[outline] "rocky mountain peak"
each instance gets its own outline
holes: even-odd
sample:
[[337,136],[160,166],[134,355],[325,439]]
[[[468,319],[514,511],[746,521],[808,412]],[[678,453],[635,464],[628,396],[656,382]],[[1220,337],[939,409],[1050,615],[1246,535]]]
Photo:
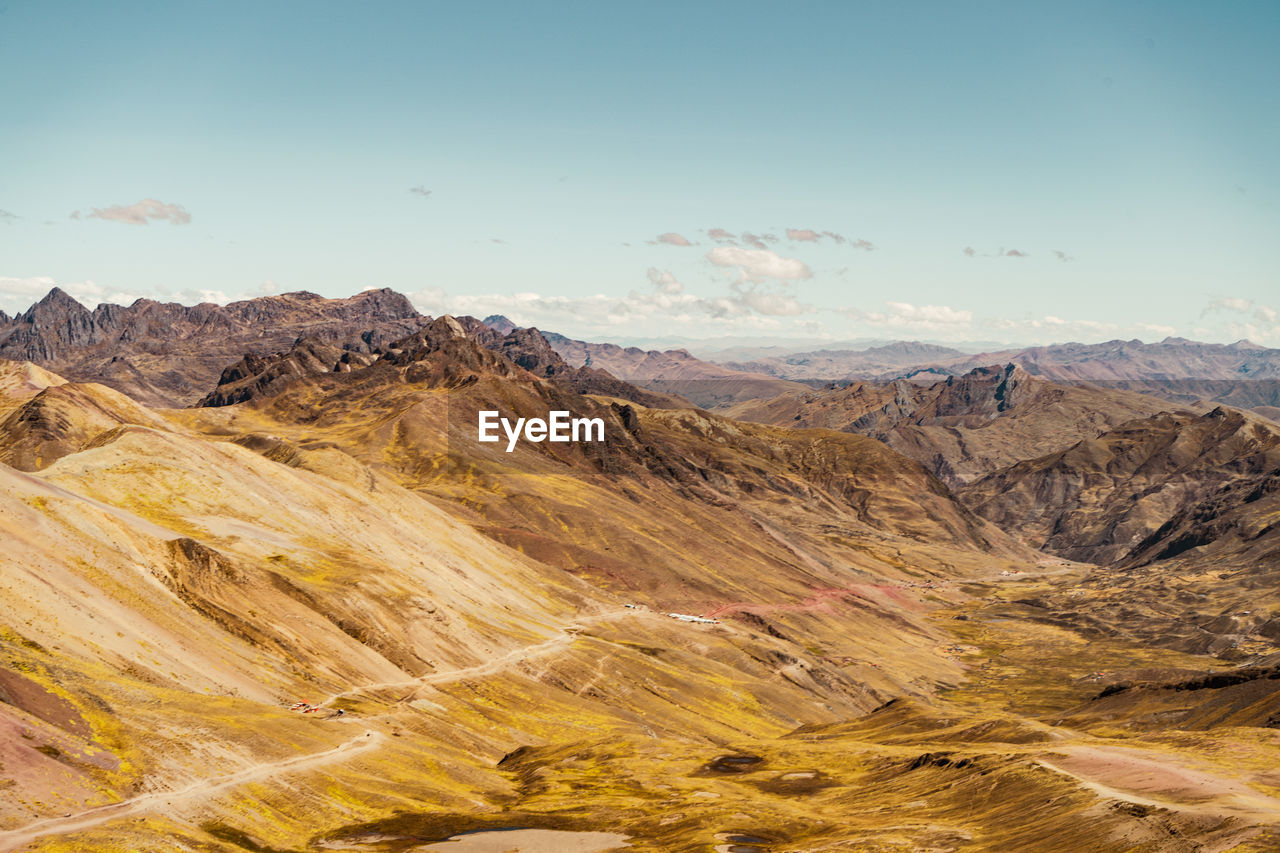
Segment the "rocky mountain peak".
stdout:
[[[365,291],[349,298],[333,299],[303,291],[236,301],[223,306],[208,302],[192,306],[141,298],[128,306],[104,304],[90,312],[60,289],[56,288],[20,316],[0,325],[0,358],[41,363],[74,380],[101,382],[152,406],[188,405],[202,398],[219,380],[224,367],[249,353],[259,360],[288,349],[301,338],[314,337],[322,344],[369,354],[416,331],[427,319],[417,312],[406,297],[388,289]],[[260,373],[263,363],[243,364],[248,376]]]
[[535,328],[514,329],[503,337],[500,346],[495,349],[519,366],[540,377],[549,377],[568,370],[569,366],[555,351],[543,335]]
[[45,296],[17,318],[19,322],[36,323],[57,323],[72,317],[90,317],[90,312],[81,303],[59,288],[54,286]]
[[492,329],[502,335],[507,335],[518,327],[509,319],[503,315],[495,314],[487,317],[482,321],[484,325]]
[[363,310],[377,317],[384,318],[406,319],[419,316],[418,312],[406,296],[389,288],[381,288],[359,292],[351,300],[352,304],[360,306]]

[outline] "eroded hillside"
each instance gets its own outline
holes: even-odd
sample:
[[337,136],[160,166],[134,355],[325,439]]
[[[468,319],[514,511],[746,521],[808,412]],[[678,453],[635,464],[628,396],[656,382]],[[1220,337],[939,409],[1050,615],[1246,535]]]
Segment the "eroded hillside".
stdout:
[[[490,334],[445,317],[356,359],[308,342],[224,371],[223,386],[252,390],[232,405],[153,412],[106,389],[15,364],[4,367],[1,451],[27,469],[0,465],[0,522],[5,532],[0,628],[7,664],[0,672],[1,849],[426,850],[456,833],[500,828],[617,835],[561,837],[639,850],[1063,850],[1264,849],[1280,820],[1265,656],[1277,651],[1259,620],[1247,645],[1179,646],[1129,629],[1098,569],[1042,554],[965,506],[929,469],[864,434],[745,423],[688,408],[645,406],[615,378],[559,366],[528,333]],[[557,408],[605,423],[603,443],[477,443],[478,410],[529,418]],[[1203,544],[1177,555],[1188,590],[1196,588]],[[1257,709],[1221,713],[1246,693]],[[1143,564],[1153,585],[1169,559]],[[1215,558],[1244,553],[1226,539]]]

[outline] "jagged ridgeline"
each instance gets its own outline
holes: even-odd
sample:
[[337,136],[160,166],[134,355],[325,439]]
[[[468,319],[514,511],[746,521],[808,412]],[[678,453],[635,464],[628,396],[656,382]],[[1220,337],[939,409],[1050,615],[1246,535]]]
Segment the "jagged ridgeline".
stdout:
[[[1280,426],[1230,407],[1051,381],[1011,362],[989,363],[950,377],[803,384],[669,354],[584,343],[492,318],[424,317],[390,290],[333,300],[301,293],[195,308],[146,302],[87,310],[58,291],[0,325],[0,415],[0,728],[0,850],[441,850],[472,844],[552,850],[1268,850],[1280,819],[1275,726],[1280,725],[1277,586]],[[480,411],[528,421],[559,411],[603,424],[603,441],[478,441]]]

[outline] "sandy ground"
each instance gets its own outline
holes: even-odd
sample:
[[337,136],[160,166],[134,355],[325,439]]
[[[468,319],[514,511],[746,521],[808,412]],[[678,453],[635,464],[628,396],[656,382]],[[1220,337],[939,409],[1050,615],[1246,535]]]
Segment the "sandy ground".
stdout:
[[1072,777],[1100,796],[1139,804],[1187,811],[1280,819],[1280,800],[1266,795],[1237,780],[1225,778],[1186,766],[1172,756],[1137,749],[1081,745],[1064,747],[1052,756],[1037,760],[1040,765],[1056,772]]

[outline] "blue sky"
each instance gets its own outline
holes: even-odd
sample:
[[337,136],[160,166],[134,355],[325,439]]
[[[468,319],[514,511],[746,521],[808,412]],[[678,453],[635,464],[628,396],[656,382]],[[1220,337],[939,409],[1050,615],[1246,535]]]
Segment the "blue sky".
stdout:
[[148,296],[192,303],[304,289],[336,297],[383,285],[409,294],[424,312],[505,313],[519,322],[595,339],[725,335],[1043,342],[1176,336],[1280,345],[1280,58],[1280,3],[652,3],[108,4],[0,1],[0,310],[16,313],[56,283],[89,304]]

